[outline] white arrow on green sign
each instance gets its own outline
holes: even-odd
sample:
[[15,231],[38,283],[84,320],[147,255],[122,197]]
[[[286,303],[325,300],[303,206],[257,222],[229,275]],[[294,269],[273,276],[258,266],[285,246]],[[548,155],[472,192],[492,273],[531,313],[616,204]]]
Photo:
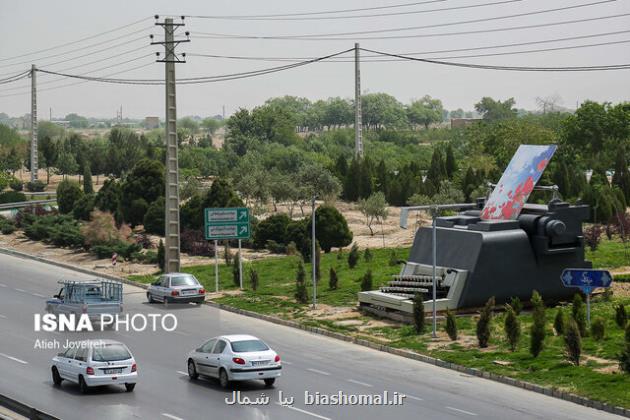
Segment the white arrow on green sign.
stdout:
[[204,210],[205,228],[205,236],[207,240],[238,239],[250,239],[249,212],[248,208],[207,208]]

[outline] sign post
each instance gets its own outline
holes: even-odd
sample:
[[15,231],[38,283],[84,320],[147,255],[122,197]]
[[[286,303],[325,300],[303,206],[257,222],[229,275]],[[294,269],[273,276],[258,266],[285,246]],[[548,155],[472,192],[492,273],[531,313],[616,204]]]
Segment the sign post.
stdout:
[[565,287],[575,287],[580,288],[587,298],[587,321],[590,326],[590,295],[595,288],[607,288],[611,286],[612,282],[612,276],[607,270],[585,269],[578,269],[566,268],[561,275],[561,279]]
[[204,211],[204,232],[206,240],[214,240],[215,250],[215,276],[216,290],[218,293],[219,287],[218,260],[218,240],[232,240],[237,239],[239,243],[239,276],[240,288],[243,289],[242,274],[241,251],[241,240],[250,238],[251,231],[250,227],[249,208],[206,208]]
[[240,288],[242,291],[243,287],[242,270],[242,265],[241,248],[241,244],[242,240],[240,238],[238,241],[238,253],[239,259],[238,257],[239,269],[239,282]]

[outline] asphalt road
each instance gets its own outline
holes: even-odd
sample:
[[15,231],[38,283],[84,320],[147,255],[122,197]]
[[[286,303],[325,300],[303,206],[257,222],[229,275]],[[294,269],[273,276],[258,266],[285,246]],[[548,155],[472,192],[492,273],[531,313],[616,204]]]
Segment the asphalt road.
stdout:
[[[617,416],[532,392],[362,347],[204,306],[184,305],[147,305],[143,289],[125,285],[124,306],[126,313],[173,313],[178,318],[178,328],[173,332],[155,332],[51,333],[34,331],[34,313],[43,313],[45,300],[58,291],[57,281],[61,279],[88,279],[85,275],[44,264],[0,254],[0,392],[63,419],[105,418],[110,419],[335,419],[507,419],[611,419]],[[232,399],[232,391],[222,390],[214,380],[190,381],[186,374],[186,354],[211,336],[248,332],[264,339],[280,354],[284,363],[283,374],[273,389],[266,389],[261,382],[241,383],[234,388],[253,400],[263,393],[271,398],[268,405],[227,405],[225,399]],[[59,350],[34,349],[36,339],[57,340],[61,342],[85,338],[114,338],[127,344],[137,360],[140,379],[134,393],[127,393],[121,388],[112,386],[93,390],[87,395],[80,394],[78,387],[65,381],[60,388],[53,386],[50,374],[50,360]],[[402,406],[333,406],[305,404],[305,392],[328,394],[379,394],[385,391],[407,394]],[[292,407],[276,404],[280,393],[296,398]]]

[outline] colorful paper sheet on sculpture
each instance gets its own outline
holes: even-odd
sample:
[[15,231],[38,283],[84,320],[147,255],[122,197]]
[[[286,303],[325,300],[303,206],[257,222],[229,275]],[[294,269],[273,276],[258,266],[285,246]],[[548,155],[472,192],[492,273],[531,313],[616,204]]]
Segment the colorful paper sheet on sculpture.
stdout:
[[543,172],[556,150],[557,145],[520,145],[485,205],[481,213],[481,219],[513,220],[517,218]]

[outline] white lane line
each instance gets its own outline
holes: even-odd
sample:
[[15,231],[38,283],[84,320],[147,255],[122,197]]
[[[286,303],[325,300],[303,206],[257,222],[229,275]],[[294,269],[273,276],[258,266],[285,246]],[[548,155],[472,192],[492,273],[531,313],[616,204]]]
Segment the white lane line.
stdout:
[[0,287],[9,287],[7,285],[0,283]]
[[19,292],[26,293],[30,293],[25,290],[18,288],[13,289]]
[[5,354],[4,353],[0,353],[0,356],[4,357],[11,360],[15,361],[22,364],[28,364],[28,362],[22,360]]
[[363,382],[352,379],[348,379],[347,381],[352,383],[367,387],[372,387],[373,385]]
[[4,315],[1,315],[0,313],[0,317],[1,319],[5,319],[8,318]]
[[172,333],[184,336],[189,336],[189,334],[187,333],[182,332],[174,330],[170,332]]
[[184,420],[181,418],[168,413],[161,413],[162,416],[175,420]]
[[331,374],[327,372],[311,368],[306,369],[311,372],[316,373],[323,375],[330,376]]
[[294,362],[285,361],[287,360],[282,360],[281,363],[283,364],[292,365],[293,363]]
[[405,394],[406,398],[408,398],[419,401],[424,401],[424,399],[414,396],[407,394]]
[[478,414],[467,411],[452,407],[448,406],[445,407],[448,409],[462,413],[473,416],[478,416],[476,415]]
[[332,419],[306,410],[302,409],[289,405],[284,405],[278,402],[276,402],[276,404],[286,408],[294,410],[323,420],[330,420]]
[[188,373],[183,371],[179,371],[178,369],[177,373],[183,375],[188,376]]
[[43,295],[38,293],[33,293],[31,294],[37,297],[44,298],[45,298],[47,297]]

